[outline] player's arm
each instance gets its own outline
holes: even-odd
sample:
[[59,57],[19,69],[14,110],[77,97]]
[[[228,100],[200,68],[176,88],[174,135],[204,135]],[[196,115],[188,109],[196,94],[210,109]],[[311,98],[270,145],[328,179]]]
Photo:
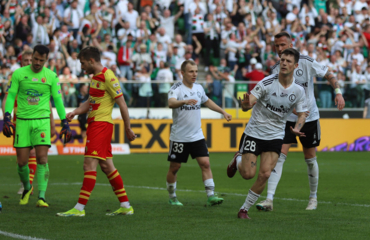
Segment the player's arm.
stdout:
[[341,92],[339,83],[337,79],[334,75],[330,70],[328,70],[324,77],[331,85],[333,88],[336,94],[335,100],[335,104],[339,110],[342,110],[344,108],[345,104],[345,102]]
[[4,117],[6,113],[11,114],[13,110],[15,101],[18,91],[19,87],[19,83],[18,78],[16,72],[14,72],[10,81],[11,81],[8,85],[7,90],[8,94],[7,95],[6,102],[4,101],[5,102],[4,115]]
[[224,118],[228,121],[230,121],[232,118],[233,117],[224,110],[216,104],[210,99],[208,99],[204,104],[206,107],[216,112],[223,114]]
[[71,122],[73,118],[77,115],[80,115],[88,112],[90,103],[89,101],[86,101],[82,103],[81,102],[80,106],[71,112],[70,111],[67,115],[66,113],[66,119],[69,121],[67,122]]
[[56,133],[55,122],[54,123],[53,111],[52,107],[51,102],[49,102],[50,110],[50,123],[51,135],[49,136],[53,137]]
[[368,109],[367,105],[366,107],[365,105],[363,113],[363,118],[366,118],[367,113]]
[[169,98],[168,100],[168,104],[169,108],[178,108],[184,105],[195,105],[198,101],[194,99],[182,100],[178,100],[175,98]]
[[131,127],[130,123],[130,119],[129,115],[128,108],[124,99],[123,94],[121,97],[115,98],[115,101],[118,106],[119,106],[122,118],[124,122],[125,129],[126,135],[129,141],[131,141],[135,140],[136,136],[132,130]]
[[305,134],[301,132],[300,131],[304,125],[306,120],[306,113],[304,112],[300,112],[296,115],[298,115],[298,119],[296,123],[294,128],[290,127],[291,128],[291,132],[296,135],[300,137],[305,137]]
[[5,93],[5,95],[3,99],[1,109],[2,107],[2,113],[4,117],[5,111],[5,104],[7,99],[7,95],[9,94]]

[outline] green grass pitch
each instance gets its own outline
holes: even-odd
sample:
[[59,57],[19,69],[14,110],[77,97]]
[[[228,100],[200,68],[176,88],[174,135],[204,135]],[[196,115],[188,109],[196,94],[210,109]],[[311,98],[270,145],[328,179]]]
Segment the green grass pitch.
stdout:
[[[177,191],[178,199],[185,205],[181,207],[169,206],[168,201],[168,194],[166,190],[166,175],[169,165],[166,154],[133,154],[125,156],[115,156],[114,162],[122,177],[131,203],[135,211],[135,215],[113,217],[105,216],[105,212],[114,211],[120,206],[105,175],[98,169],[97,184],[86,207],[86,216],[82,218],[64,218],[55,216],[56,212],[66,211],[72,208],[76,203],[83,178],[83,156],[49,156],[50,178],[46,198],[50,205],[49,209],[36,209],[37,194],[31,196],[29,204],[25,206],[19,206],[19,178],[17,174],[15,157],[0,157],[0,200],[4,208],[0,216],[0,231],[45,239],[264,239],[369,239],[370,209],[370,162],[369,153],[330,152],[326,153],[318,152],[318,160],[320,172],[318,196],[318,209],[314,211],[306,211],[309,192],[307,169],[302,153],[290,153],[284,166],[282,179],[278,187],[273,212],[260,212],[253,206],[250,211],[251,220],[242,220],[237,218],[238,211],[255,179],[247,181],[241,178],[238,172],[234,178],[229,179],[226,174],[226,168],[232,157],[233,153],[211,153],[210,160],[218,195],[225,199],[222,205],[211,207],[204,207],[207,200],[201,176],[200,169],[195,160],[189,159],[189,163],[183,165],[178,174]],[[5,236],[0,234],[0,239],[15,239]],[[259,200],[263,200],[266,195],[265,191]],[[37,180],[35,179],[35,188],[37,191]]]

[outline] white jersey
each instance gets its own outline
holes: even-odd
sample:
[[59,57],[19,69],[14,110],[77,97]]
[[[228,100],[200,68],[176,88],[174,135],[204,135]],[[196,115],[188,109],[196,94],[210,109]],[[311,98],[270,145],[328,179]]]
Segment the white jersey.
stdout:
[[304,112],[308,110],[307,107],[306,98],[304,89],[293,80],[293,83],[286,89],[281,85],[278,79],[278,74],[273,74],[260,81],[251,92],[258,100],[253,109],[251,118],[246,127],[244,133],[248,136],[263,140],[283,139],[285,134],[285,127],[287,119],[294,109],[298,112]]
[[197,100],[197,104],[192,106],[190,105],[184,105],[178,108],[172,110],[173,124],[171,129],[170,140],[178,142],[194,142],[205,138],[204,137],[201,127],[201,104],[205,103],[208,99],[203,88],[200,84],[194,83],[192,89],[185,86],[182,82],[178,82],[172,86],[168,94],[168,99],[173,98],[177,100],[184,100],[193,99]]
[[[328,70],[328,67],[320,64],[316,61],[308,56],[304,55],[300,55],[300,58],[298,64],[298,68],[294,72],[295,82],[303,87],[305,91],[308,105],[309,116],[306,118],[306,122],[314,121],[319,119],[319,112],[314,94],[314,88],[313,77],[324,77]],[[272,73],[277,75],[280,71],[280,60],[277,64],[272,67]],[[294,114],[290,114],[292,115],[288,117],[288,121],[293,122],[297,122],[297,116]]]

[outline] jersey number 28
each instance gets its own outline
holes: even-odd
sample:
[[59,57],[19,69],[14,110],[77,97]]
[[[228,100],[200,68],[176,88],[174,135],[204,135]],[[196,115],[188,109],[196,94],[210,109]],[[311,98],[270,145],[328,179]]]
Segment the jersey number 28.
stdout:
[[255,152],[256,148],[256,144],[255,141],[252,141],[248,140],[244,143],[246,144],[244,148],[244,150],[248,151]]

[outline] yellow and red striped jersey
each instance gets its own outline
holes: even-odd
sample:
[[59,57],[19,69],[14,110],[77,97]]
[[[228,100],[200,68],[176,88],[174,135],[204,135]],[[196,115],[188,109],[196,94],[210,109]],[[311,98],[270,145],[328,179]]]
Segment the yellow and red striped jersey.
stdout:
[[115,99],[122,96],[122,91],[120,87],[120,84],[117,78],[114,74],[110,69],[104,68],[101,72],[93,76],[90,86],[89,94],[90,96],[90,104],[88,116],[88,123],[95,121],[99,121],[113,123],[112,118],[112,113],[113,107],[115,103]]

